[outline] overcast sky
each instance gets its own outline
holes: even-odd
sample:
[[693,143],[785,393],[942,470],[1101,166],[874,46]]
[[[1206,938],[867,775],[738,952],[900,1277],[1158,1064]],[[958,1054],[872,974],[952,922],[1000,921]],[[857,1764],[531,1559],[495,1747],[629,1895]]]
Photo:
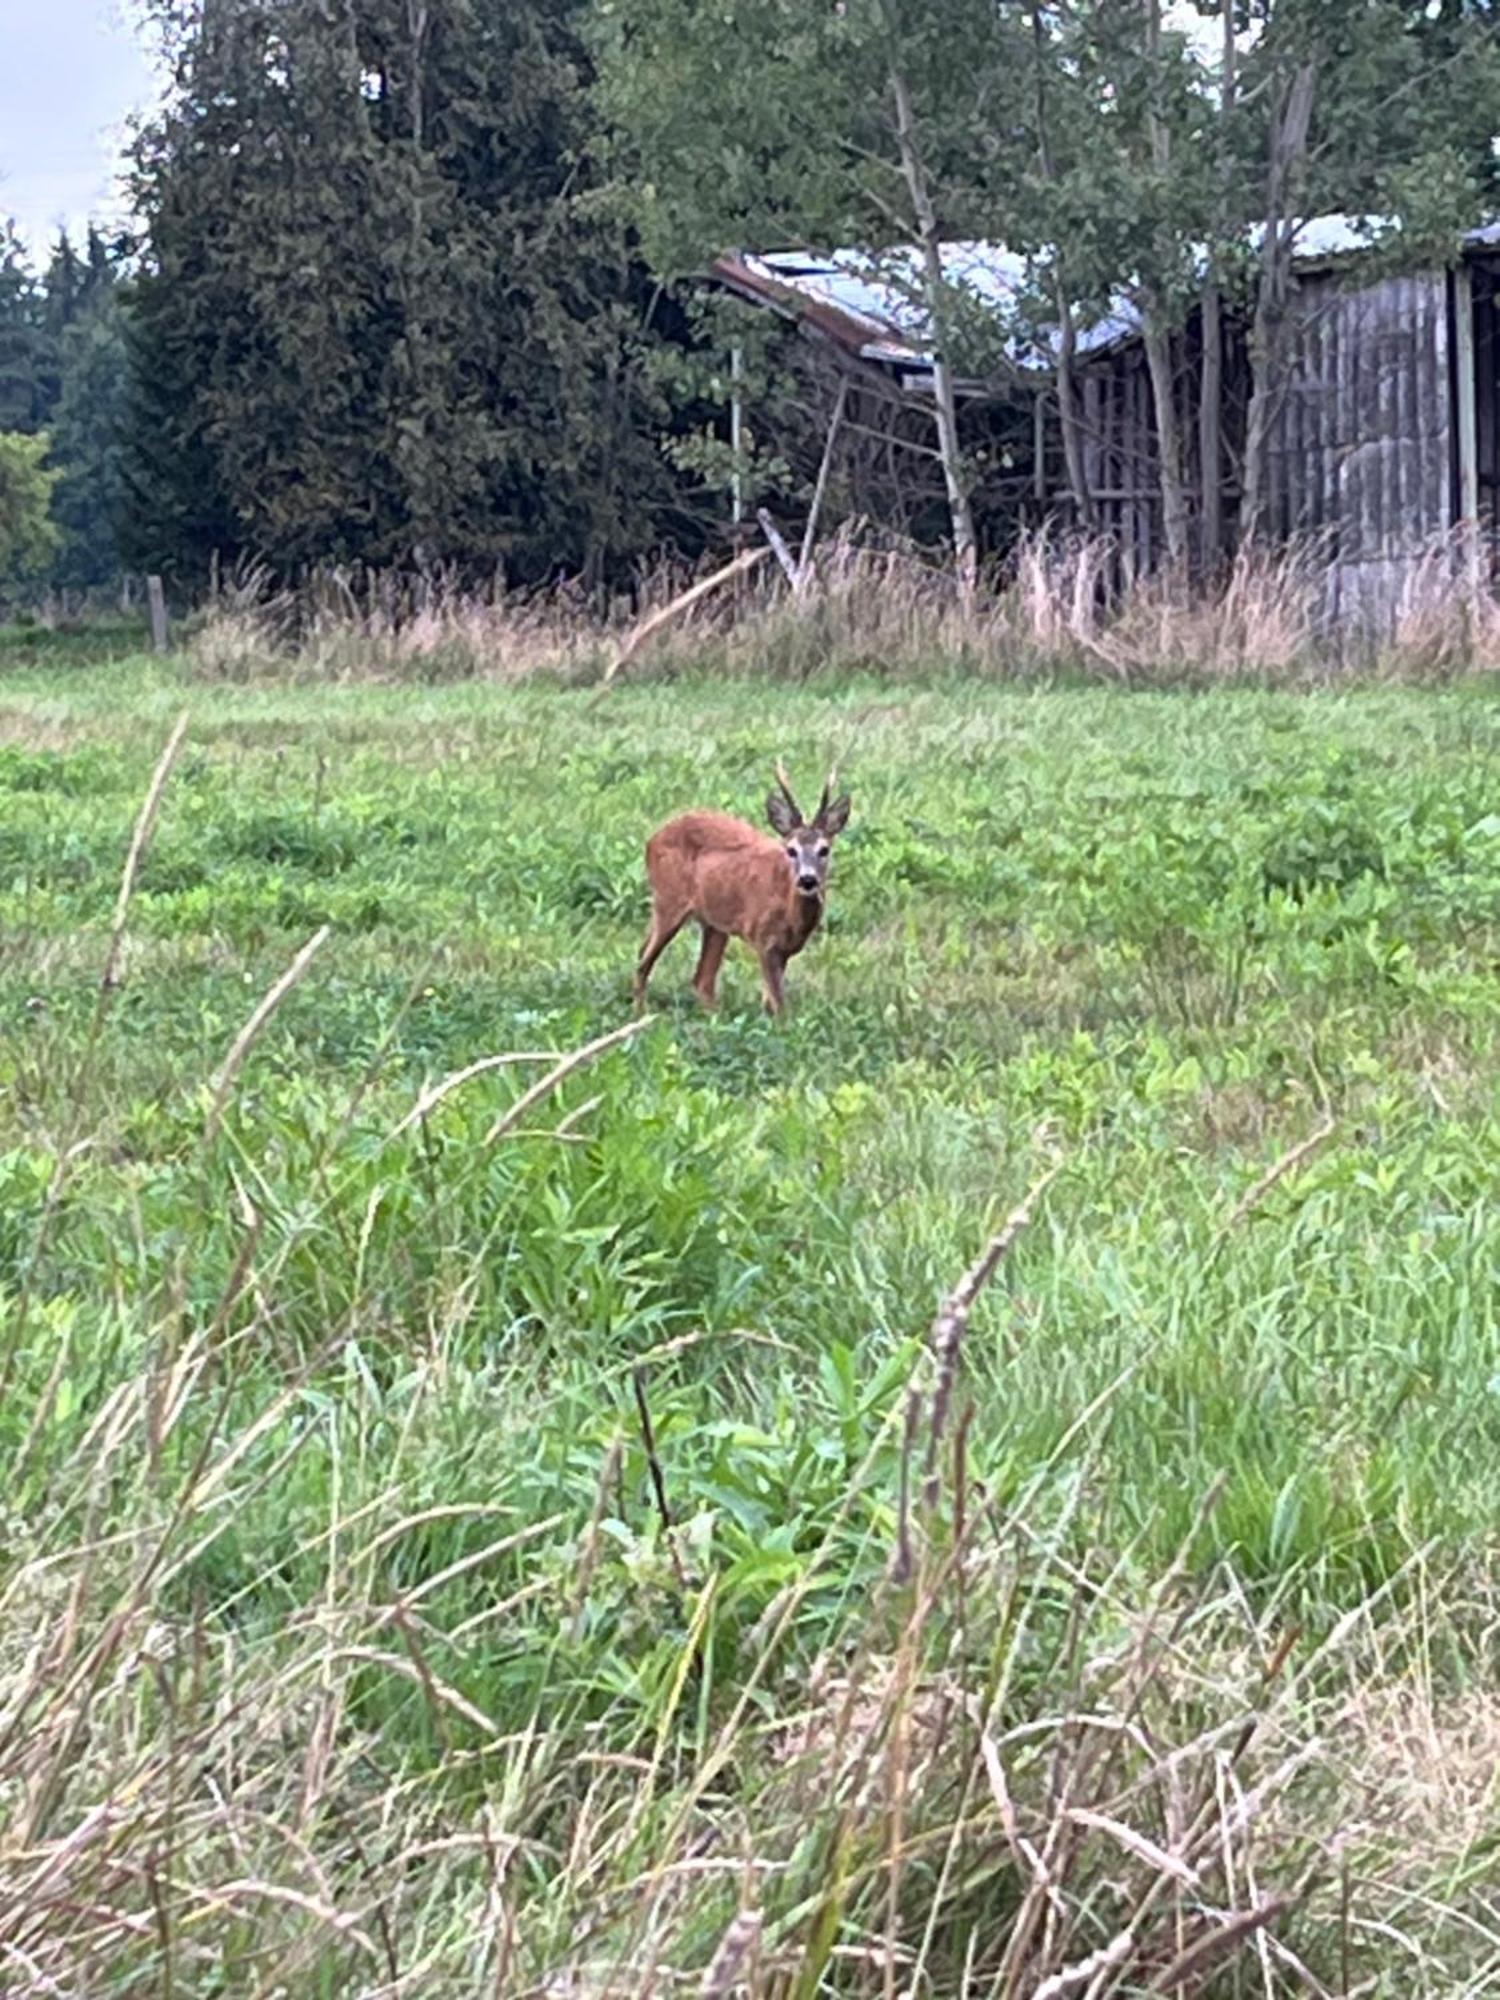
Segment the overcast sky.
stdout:
[[[40,252],[62,221],[78,234],[90,217],[106,220],[122,215],[116,175],[126,118],[153,101],[153,79],[141,43],[128,24],[128,0],[0,0],[0,218],[12,216],[35,251]],[[1185,25],[1194,18],[1182,0],[1171,0],[1167,14]]]
[[0,217],[13,216],[29,243],[40,250],[62,220],[78,231],[89,218],[121,214],[115,172],[127,115],[153,101],[152,77],[141,44],[128,25],[124,0],[0,0]]

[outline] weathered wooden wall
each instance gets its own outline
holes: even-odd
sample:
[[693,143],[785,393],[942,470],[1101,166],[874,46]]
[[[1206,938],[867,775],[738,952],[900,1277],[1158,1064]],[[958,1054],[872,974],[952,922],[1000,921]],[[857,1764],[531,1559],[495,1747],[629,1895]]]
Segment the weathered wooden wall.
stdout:
[[[1326,575],[1325,616],[1348,633],[1390,625],[1409,586],[1453,532],[1460,502],[1455,396],[1460,369],[1454,330],[1454,280],[1442,271],[1359,282],[1347,271],[1307,272],[1299,278],[1287,388],[1271,428],[1269,472],[1272,528],[1277,537],[1311,541]],[[1142,348],[1132,341],[1086,364],[1080,384],[1086,467],[1101,526],[1117,544],[1120,582],[1158,567],[1163,553],[1154,414]],[[1479,509],[1500,569],[1500,405],[1494,377],[1500,355],[1499,278],[1475,272],[1473,389],[1477,407]],[[1193,521],[1200,517],[1201,487],[1196,452],[1200,351],[1196,315],[1178,349],[1179,416],[1188,457],[1184,469]],[[1226,326],[1224,442],[1233,463],[1241,458],[1249,380],[1244,327]],[[1239,497],[1232,480],[1225,490],[1224,516],[1232,528]],[[1054,495],[1062,484],[1059,469],[1048,476]]]
[[[1158,567],[1162,556],[1163,527],[1154,403],[1143,347],[1132,340],[1086,361],[1080,370],[1079,403],[1085,471],[1100,528],[1117,548],[1114,583],[1120,587]],[[1200,537],[1202,484],[1198,433],[1202,361],[1202,317],[1195,311],[1173,346],[1178,419],[1184,447],[1183,475],[1190,518],[1190,543],[1195,561],[1205,573],[1213,568],[1223,551],[1203,548]],[[1243,437],[1248,370],[1244,329],[1230,320],[1225,325],[1222,376],[1222,443],[1228,455],[1221,470],[1222,522],[1231,532],[1238,513],[1238,492],[1225,474],[1230,460],[1237,460]],[[1047,489],[1056,504],[1068,505],[1067,476],[1054,412],[1049,415]]]
[[1273,424],[1269,465],[1273,529],[1284,537],[1316,536],[1327,563],[1327,614],[1346,629],[1389,621],[1417,567],[1449,531],[1454,519],[1455,471],[1449,281],[1445,273],[1382,278],[1354,289],[1347,278],[1329,273],[1302,276],[1295,309],[1297,326],[1287,388]]
[[1159,560],[1162,529],[1154,408],[1144,350],[1134,342],[1105,365],[1092,367],[1083,374],[1080,397],[1085,479],[1097,511],[1100,528],[1109,535],[1117,551],[1122,583],[1148,573]]

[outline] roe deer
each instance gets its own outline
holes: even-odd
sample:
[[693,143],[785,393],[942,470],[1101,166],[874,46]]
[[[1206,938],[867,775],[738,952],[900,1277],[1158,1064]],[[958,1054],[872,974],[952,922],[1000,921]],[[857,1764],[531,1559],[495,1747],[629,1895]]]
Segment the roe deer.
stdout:
[[745,940],[760,958],[766,1006],[774,1016],[784,1012],[783,976],[787,962],[807,944],[822,918],[832,841],[848,823],[850,796],[833,798],[835,775],[830,771],[816,815],[806,821],[778,762],[777,789],[767,800],[767,817],[779,838],[772,838],[744,821],[713,811],[692,811],[663,825],[647,843],[646,861],[653,902],[651,927],[640,956],[634,983],[637,1005],[644,1004],[647,981],[657,959],[691,917],[701,925],[702,944],[693,986],[706,1007],[716,1005],[716,979],[731,935]]

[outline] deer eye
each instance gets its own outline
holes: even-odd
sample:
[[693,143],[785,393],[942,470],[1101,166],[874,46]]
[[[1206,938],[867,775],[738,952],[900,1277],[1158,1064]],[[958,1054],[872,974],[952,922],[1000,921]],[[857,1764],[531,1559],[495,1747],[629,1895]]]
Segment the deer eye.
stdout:
[[786,849],[787,856],[795,861],[798,855],[798,851],[795,845],[788,845]]
[[821,843],[817,850],[817,856],[820,860],[828,857],[830,850],[828,843]]

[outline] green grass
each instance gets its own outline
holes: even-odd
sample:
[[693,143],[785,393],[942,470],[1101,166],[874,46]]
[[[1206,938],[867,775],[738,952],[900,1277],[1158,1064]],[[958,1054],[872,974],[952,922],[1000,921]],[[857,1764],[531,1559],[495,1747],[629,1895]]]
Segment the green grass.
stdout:
[[[1113,1702],[1192,1751],[1209,1801],[1226,1782],[1205,1731],[1264,1710],[1267,1766],[1333,1720],[1341,1750],[1299,1769],[1268,1851],[1300,1901],[1285,1931],[1331,1989],[1355,1974],[1392,1993],[1500,1990],[1483,1891],[1488,1765],[1435,1815],[1383,1757],[1395,1702],[1463,1715],[1488,1674],[1499,1497],[1500,711],[1490,688],[1171,695],[939,686],[625,685],[606,700],[545,688],[201,688],[166,663],[41,663],[7,653],[0,697],[0,1535],[0,1946],[88,1992],[662,1992],[702,1978],[737,1908],[762,1922],[738,1991],[883,1993],[898,1961],[924,1994],[1019,1992],[1119,1935],[1118,1876],[1143,1862],[1070,1832],[1058,1853],[1072,1924],[1027,1940],[1027,1886],[976,1746],[1011,1729],[1022,1810],[1061,1827],[1055,1763],[1026,1764],[1027,1721],[1051,1716],[1091,1804],[1173,1847],[1171,1784],[1090,1750],[1056,1716]],[[790,1021],[766,1021],[749,957],[732,949],[717,1018],[696,1011],[685,937],[657,969],[654,1023],[579,1072],[498,1145],[484,1135],[537,1066],[481,1074],[397,1136],[424,1086],[493,1052],[568,1050],[623,1023],[646,909],[641,847],[654,822],[694,802],[758,814],[777,754],[810,793],[835,754],[855,798],[825,929],[789,971]],[[967,1328],[944,1429],[925,1334],[941,1301],[1025,1190],[1062,1164]],[[98,991],[126,847],[157,753],[184,705],[191,721],[130,906],[121,988]],[[220,1132],[204,1141],[211,1078],[259,1000],[319,925],[332,934],[247,1055]],[[1379,1797],[1388,1847],[1366,1865],[1367,1915],[1319,1841]],[[1250,1891],[1221,1880],[1201,1905],[1150,1892],[1176,1948]],[[664,1533],[636,1398],[640,1379],[675,1535]],[[1155,1991],[1145,1946],[1102,1991]],[[1243,1991],[1295,1979],[1252,1945]],[[1286,1704],[1261,1676],[1285,1639]],[[108,1801],[103,1846],[77,1831]],[[1332,1134],[1271,1175],[1328,1117]]]

